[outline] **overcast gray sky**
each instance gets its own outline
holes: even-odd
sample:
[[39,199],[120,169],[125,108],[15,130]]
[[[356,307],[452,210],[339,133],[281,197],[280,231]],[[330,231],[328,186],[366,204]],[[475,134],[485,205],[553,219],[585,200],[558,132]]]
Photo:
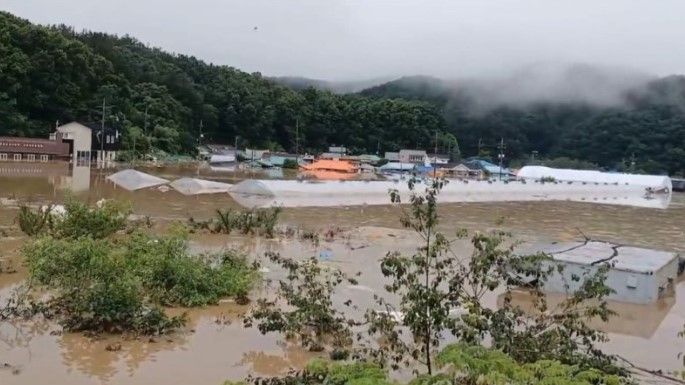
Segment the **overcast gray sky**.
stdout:
[[657,75],[685,73],[685,0],[572,0],[472,0],[242,0],[0,0],[0,8],[39,23],[62,23],[85,29],[132,35],[146,43],[179,53],[191,54],[208,61],[234,66],[247,71],[259,71],[266,75],[294,75],[333,80],[345,80],[420,74],[451,78],[478,76],[502,76],[513,70],[535,63],[584,63],[621,67]]

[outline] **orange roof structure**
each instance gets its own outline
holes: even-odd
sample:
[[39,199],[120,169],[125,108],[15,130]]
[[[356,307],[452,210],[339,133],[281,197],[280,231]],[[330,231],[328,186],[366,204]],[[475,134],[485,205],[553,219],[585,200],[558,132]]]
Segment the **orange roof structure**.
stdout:
[[344,173],[357,173],[358,167],[347,161],[325,159],[321,159],[309,164],[302,166],[303,169],[309,171],[334,171]]

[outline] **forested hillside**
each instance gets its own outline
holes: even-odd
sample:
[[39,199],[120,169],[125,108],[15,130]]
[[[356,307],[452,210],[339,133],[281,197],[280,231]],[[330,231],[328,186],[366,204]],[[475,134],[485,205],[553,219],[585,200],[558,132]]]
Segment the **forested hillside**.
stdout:
[[[565,157],[589,161],[603,168],[677,174],[685,174],[685,77],[670,77],[656,80],[622,94],[620,103],[604,105],[574,101],[538,101],[534,103],[492,104],[483,109],[475,95],[440,79],[420,77],[400,79],[353,94],[341,95],[315,88],[291,88],[256,74],[249,74],[231,67],[213,65],[189,56],[172,54],[144,45],[132,37],[120,37],[94,32],[77,32],[66,26],[50,27],[38,26],[7,13],[0,13],[0,135],[46,135],[57,122],[75,121],[100,122],[103,98],[107,106],[105,116],[107,124],[121,128],[129,145],[135,136],[138,147],[150,145],[170,153],[191,152],[198,140],[201,121],[206,141],[233,143],[237,135],[241,146],[266,147],[293,151],[296,146],[296,127],[299,123],[300,150],[321,151],[331,144],[345,144],[354,151],[382,152],[406,147],[432,149],[437,131],[441,148],[455,148],[454,141],[458,140],[462,156],[482,155],[493,156],[500,138],[505,140],[507,161],[528,159],[534,150],[543,158]],[[601,95],[603,84],[597,83],[597,93]],[[516,97],[517,88],[507,90]],[[488,95],[500,95],[497,88]]]
[[[426,101],[440,108],[450,131],[458,138],[462,153],[476,155],[480,151],[482,155],[495,155],[500,138],[505,139],[506,153],[509,158],[527,159],[536,150],[539,157],[553,158],[564,157],[588,161],[608,169],[627,170],[685,175],[685,76],[672,76],[648,82],[638,88],[625,90],[619,101],[606,106],[578,101],[551,101],[522,104],[502,103],[483,107],[478,105],[476,93],[466,87],[461,88],[438,79],[423,77],[404,78],[365,90],[362,95],[380,98],[402,98],[407,100]],[[599,84],[596,92],[602,92]]]
[[169,152],[189,152],[197,141],[201,120],[207,140],[232,143],[237,134],[241,146],[265,146],[278,149],[294,150],[296,140],[296,125],[299,121],[300,149],[320,150],[331,144],[344,144],[353,149],[375,151],[380,143],[382,150],[431,145],[436,130],[445,132],[446,126],[439,109],[428,103],[363,97],[358,95],[342,96],[312,88],[296,91],[263,78],[260,74],[249,74],[230,67],[213,65],[189,56],[175,55],[147,47],[131,37],[120,37],[94,32],[78,33],[67,27],[46,27],[34,25],[7,13],[0,14],[0,135],[46,135],[57,121],[64,122],[72,120],[100,121],[103,97],[106,101],[106,123],[123,129],[130,144],[132,136],[149,136],[151,145]]

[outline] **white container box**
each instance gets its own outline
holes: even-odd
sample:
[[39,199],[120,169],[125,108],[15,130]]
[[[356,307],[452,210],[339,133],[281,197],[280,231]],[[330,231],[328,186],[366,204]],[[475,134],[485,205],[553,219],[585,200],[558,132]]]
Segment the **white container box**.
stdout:
[[599,267],[603,265],[609,265],[605,284],[616,292],[607,297],[608,299],[617,301],[641,304],[653,303],[670,291],[677,277],[678,271],[679,255],[675,253],[635,247],[617,245],[609,243],[596,241],[592,241],[585,243],[571,243],[557,244],[543,250],[552,257],[554,261],[546,262],[555,266],[560,265],[564,267],[561,273],[556,270],[550,275],[544,285],[544,290],[548,292],[571,294],[580,288],[586,278],[596,273]]

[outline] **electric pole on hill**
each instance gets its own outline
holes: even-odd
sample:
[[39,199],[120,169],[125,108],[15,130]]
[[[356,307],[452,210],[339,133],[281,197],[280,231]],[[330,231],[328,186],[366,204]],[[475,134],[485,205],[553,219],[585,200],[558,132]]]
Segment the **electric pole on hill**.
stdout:
[[434,179],[436,178],[437,168],[437,161],[438,141],[438,132],[436,129],[435,134],[435,145],[434,150],[433,169]]
[[299,118],[296,118],[296,162],[298,165],[299,167]]
[[101,122],[101,131],[100,135],[101,149],[100,153],[98,157],[99,159],[101,156],[101,160],[104,164],[104,150],[105,124],[106,98],[103,97],[102,113]]
[[503,162],[505,155],[504,156],[504,151],[506,147],[504,143],[503,138],[501,138],[501,140],[498,146],[499,152],[498,156],[499,160],[499,180],[503,179],[502,178],[502,174]]

